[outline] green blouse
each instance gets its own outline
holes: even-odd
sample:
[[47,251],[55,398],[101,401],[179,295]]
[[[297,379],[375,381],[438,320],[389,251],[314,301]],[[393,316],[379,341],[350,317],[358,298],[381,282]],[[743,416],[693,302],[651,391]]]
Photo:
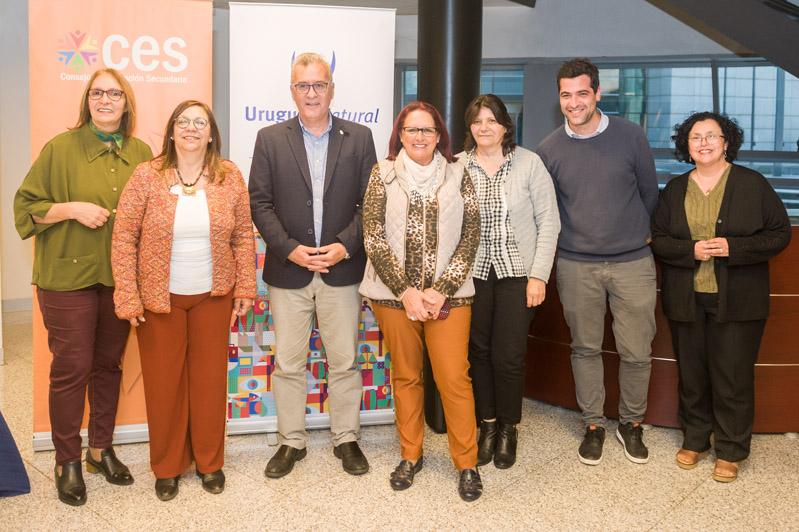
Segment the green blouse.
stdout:
[[[110,262],[110,251],[114,217],[119,197],[132,172],[139,163],[153,158],[148,144],[136,138],[129,138],[118,151],[112,150],[91,131],[87,124],[80,128],[61,133],[46,144],[15,195],[14,210],[17,231],[23,239],[36,235],[32,283],[44,289],[59,291],[75,290],[96,284],[114,286]],[[44,218],[53,204],[73,201],[91,202],[112,212],[108,222],[99,228],[91,229],[74,220],[66,220],[52,224],[34,223],[33,216]]]
[[[691,237],[694,241],[711,239],[716,237],[716,230],[717,220],[731,167],[729,165],[715,186],[705,195],[695,181],[689,177],[684,204]],[[718,293],[718,288],[715,274],[714,259],[713,257],[706,261],[700,261],[699,266],[694,273],[694,291],[702,293]]]

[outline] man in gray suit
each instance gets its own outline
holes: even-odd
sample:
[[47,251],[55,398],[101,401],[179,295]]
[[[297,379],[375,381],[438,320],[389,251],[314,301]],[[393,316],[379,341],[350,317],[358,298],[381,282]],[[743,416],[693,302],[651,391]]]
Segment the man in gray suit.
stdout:
[[305,429],[306,381],[306,359],[312,322],[315,314],[328,360],[329,407],[335,456],[341,459],[344,470],[353,475],[366,473],[370,465],[357,444],[363,380],[355,360],[361,299],[358,290],[365,266],[365,255],[362,243],[361,203],[376,156],[371,132],[367,127],[332,116],[329,109],[334,92],[330,66],[321,55],[306,52],[296,57],[291,70],[291,93],[298,110],[298,117],[259,130],[255,145],[249,183],[252,217],[266,244],[266,254],[263,277],[268,287],[276,337],[276,370],[273,377],[277,411],[280,448],[267,464],[265,475],[270,478],[279,478],[289,473],[296,462],[306,456],[307,433]]

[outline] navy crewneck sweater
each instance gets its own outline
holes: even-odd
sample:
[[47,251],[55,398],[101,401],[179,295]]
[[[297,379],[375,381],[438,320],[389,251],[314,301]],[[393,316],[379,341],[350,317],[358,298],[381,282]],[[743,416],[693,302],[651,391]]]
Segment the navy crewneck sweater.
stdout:
[[583,261],[630,261],[649,255],[650,219],[658,198],[658,185],[652,153],[644,133],[640,127],[622,118],[610,116],[607,130],[596,136],[586,139],[569,138],[562,126],[549,135],[539,146],[536,151],[544,162],[553,179],[555,185],[562,227],[558,243],[559,257]]

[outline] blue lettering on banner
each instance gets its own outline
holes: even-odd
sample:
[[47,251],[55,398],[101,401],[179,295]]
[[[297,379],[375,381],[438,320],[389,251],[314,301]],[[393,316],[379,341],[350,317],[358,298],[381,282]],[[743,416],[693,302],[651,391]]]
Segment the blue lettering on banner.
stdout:
[[[244,117],[246,121],[253,122],[279,123],[294,117],[298,114],[296,110],[280,110],[259,108],[256,106],[245,106],[244,111]],[[333,115],[339,118],[362,124],[377,124],[379,120],[380,108],[377,107],[371,110],[365,111],[348,110],[332,111]]]

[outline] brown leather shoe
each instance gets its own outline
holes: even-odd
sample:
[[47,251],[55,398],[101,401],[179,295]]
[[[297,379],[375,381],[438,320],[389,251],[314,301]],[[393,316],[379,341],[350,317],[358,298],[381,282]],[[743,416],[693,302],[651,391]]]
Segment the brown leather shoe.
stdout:
[[681,448],[676,455],[676,459],[677,465],[682,469],[689,470],[696,467],[701,459],[704,453],[702,453]]
[[715,481],[726,483],[732,482],[737,479],[739,466],[737,462],[732,462],[717,458],[713,472],[712,477]]

